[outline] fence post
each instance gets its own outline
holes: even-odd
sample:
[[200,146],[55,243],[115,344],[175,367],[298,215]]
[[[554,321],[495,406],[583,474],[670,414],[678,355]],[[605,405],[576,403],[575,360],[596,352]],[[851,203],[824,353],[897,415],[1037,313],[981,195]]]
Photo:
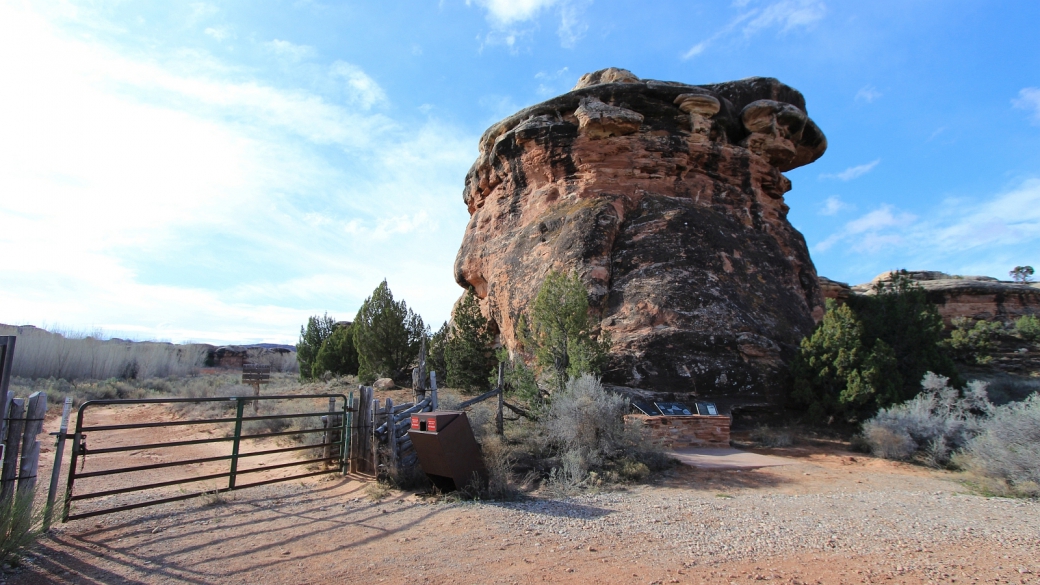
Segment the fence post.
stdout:
[[35,489],[37,480],[40,446],[37,436],[41,432],[47,407],[46,394],[42,392],[36,392],[29,396],[26,410],[24,430],[21,439],[22,444],[17,486],[18,493],[31,492]]
[[396,423],[393,411],[393,400],[387,397],[386,402],[386,408],[387,414],[386,418],[387,432],[387,442],[389,454],[389,459],[387,468],[388,472],[391,476],[396,475],[398,459],[396,429]]
[[436,372],[431,370],[430,374],[431,390],[431,411],[435,411],[438,410],[438,392],[437,385]]
[[236,416],[233,445],[230,467],[229,484],[228,489],[232,491],[235,487],[238,460],[242,430],[242,421],[245,402],[243,398],[236,398]]
[[24,424],[24,399],[11,397],[9,392],[7,435],[3,438],[6,445],[2,471],[0,478],[0,501],[6,501],[10,497],[13,490],[18,469],[18,457]]
[[378,478],[378,438],[375,431],[378,426],[378,421],[379,407],[378,400],[372,396],[369,405],[370,412],[369,419],[369,428],[367,434],[370,442],[369,446],[371,457],[372,474]]
[[496,431],[499,436],[504,436],[504,418],[503,413],[504,393],[503,372],[504,362],[499,362],[498,369],[497,383],[498,391],[498,400],[496,422]]
[[[16,340],[16,336],[0,336],[0,399],[0,442],[2,444],[6,436],[7,420],[8,394],[10,378],[12,373]],[[2,466],[2,454],[3,449],[0,449],[0,466]]]
[[61,468],[72,403],[72,397],[65,397],[60,427],[57,435],[54,459],[44,518],[43,529],[45,531],[49,530],[53,515],[53,509],[56,499],[57,491],[60,478]]
[[[75,431],[73,435],[73,443],[72,454],[67,481],[66,491],[64,496],[62,522],[67,522],[71,507],[71,498],[74,485],[76,464],[80,455],[81,443],[83,441],[82,428],[84,407],[81,405],[77,418],[77,422]],[[81,454],[85,457],[85,453]]]
[[349,392],[346,398],[346,402],[343,403],[343,444],[339,447],[339,452],[342,457],[339,466],[340,472],[345,476],[348,469],[348,465],[352,465],[354,458],[350,456],[350,450],[353,446],[350,434],[353,430],[354,417],[354,413],[350,411],[350,407],[354,406],[354,392]]

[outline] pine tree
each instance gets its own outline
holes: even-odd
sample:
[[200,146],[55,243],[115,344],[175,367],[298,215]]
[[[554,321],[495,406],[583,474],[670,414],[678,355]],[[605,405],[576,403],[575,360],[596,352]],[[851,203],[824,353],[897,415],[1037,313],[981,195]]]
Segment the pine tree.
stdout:
[[354,345],[354,338],[351,325],[335,327],[332,333],[323,343],[315,358],[312,368],[315,377],[321,376],[326,372],[330,372],[335,375],[358,375],[359,363],[358,353]]
[[599,374],[606,360],[610,340],[604,336],[597,340],[593,336],[594,324],[589,314],[588,294],[584,285],[575,274],[567,275],[552,270],[542,284],[531,308],[530,321],[530,338],[523,342],[533,348],[537,364],[546,372],[551,372],[555,389],[563,391],[568,376],[577,378],[584,373]]
[[396,303],[385,279],[364,302],[357,314],[352,326],[354,342],[359,358],[359,379],[364,383],[370,383],[380,377],[401,378],[404,373],[418,357],[421,341],[427,333],[421,317],[410,310],[404,301]]
[[450,387],[450,382],[447,376],[447,367],[445,357],[445,349],[448,336],[450,332],[450,326],[448,322],[444,322],[440,328],[433,334],[427,347],[427,370],[430,372],[436,372],[437,376],[438,384],[443,387]]
[[306,327],[301,326],[300,338],[296,348],[301,378],[310,379],[321,375],[324,371],[316,373],[312,372],[312,366],[323,343],[332,333],[336,321],[326,314],[322,316],[313,316],[309,318]]
[[453,317],[453,325],[444,345],[444,360],[451,385],[471,393],[476,393],[488,388],[488,374],[497,364],[493,348],[494,336],[489,327],[489,322],[482,314],[475,295],[470,288],[456,308]]

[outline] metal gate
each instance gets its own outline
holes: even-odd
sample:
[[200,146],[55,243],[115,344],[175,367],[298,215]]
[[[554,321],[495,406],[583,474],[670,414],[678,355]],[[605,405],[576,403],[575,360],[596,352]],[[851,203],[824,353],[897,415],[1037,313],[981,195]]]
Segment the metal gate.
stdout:
[[[342,394],[288,395],[218,398],[184,398],[86,401],[79,408],[74,432],[66,436],[74,441],[61,519],[66,521],[183,500],[211,494],[332,473],[345,473],[350,444],[351,418],[354,409],[352,392],[350,398]],[[211,403],[220,413],[210,418],[102,425],[85,425],[84,416],[90,409],[101,406],[176,405],[188,403],[203,405]],[[167,450],[221,442],[230,447],[230,453],[140,465],[85,470],[88,456],[135,451]],[[213,489],[200,489],[175,495],[141,494],[137,501],[73,512],[73,503],[108,498],[112,496],[157,490],[186,484],[226,480]],[[159,469],[200,467],[225,461],[228,469],[213,473],[192,474],[190,469],[187,477],[158,482],[139,484],[133,481],[132,473]],[[200,439],[159,441],[163,429],[192,425],[213,429],[214,434],[222,425],[231,435]],[[248,445],[256,440],[294,435],[310,435],[322,432],[321,442],[262,450],[249,450]],[[147,443],[106,446],[106,433],[150,429],[156,439]],[[270,465],[239,466],[262,456],[319,449],[321,456]],[[277,469],[320,464],[324,469],[239,484],[239,477]],[[254,422],[305,421],[321,421],[320,425],[283,431],[251,432],[249,428]],[[269,403],[295,404],[306,412],[244,415],[245,404]],[[89,478],[110,477],[125,486],[77,493],[76,489]],[[328,411],[305,411],[315,399],[328,399]]]

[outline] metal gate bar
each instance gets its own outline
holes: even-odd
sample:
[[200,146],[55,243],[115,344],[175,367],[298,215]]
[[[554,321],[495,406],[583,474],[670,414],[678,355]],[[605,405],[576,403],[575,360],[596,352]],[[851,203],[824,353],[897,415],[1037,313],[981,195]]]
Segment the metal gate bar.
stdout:
[[[83,518],[193,498],[205,493],[218,493],[337,472],[346,473],[353,408],[352,399],[342,394],[316,394],[312,395],[287,395],[220,398],[188,398],[109,400],[94,400],[83,403],[78,410],[75,432],[66,437],[74,440],[63,510],[63,521]],[[203,403],[235,402],[236,417],[128,424],[83,426],[84,414],[89,407],[116,405]],[[78,460],[87,455],[194,445],[232,442],[232,454],[161,463],[76,473]],[[86,448],[86,432],[145,429],[204,424],[234,423],[234,436],[94,449]],[[82,494],[74,494],[75,480],[81,479],[214,462],[229,461],[229,470],[225,472]],[[72,502],[223,478],[229,479],[227,487],[195,493],[167,497],[74,514],[70,514]],[[242,416],[245,402],[279,400],[287,401],[322,399],[329,399],[330,411],[278,415]],[[323,428],[242,435],[242,423],[264,420],[295,419],[326,416],[341,418],[336,425],[328,424]],[[338,448],[337,455],[239,470],[239,459],[320,448]],[[322,443],[256,451],[240,452],[241,442],[247,440],[313,433],[326,433]],[[236,485],[236,476],[283,468],[333,462],[338,463],[337,467],[240,485]],[[336,442],[329,441],[336,431],[341,435]],[[335,401],[343,399],[342,408],[335,408]]]

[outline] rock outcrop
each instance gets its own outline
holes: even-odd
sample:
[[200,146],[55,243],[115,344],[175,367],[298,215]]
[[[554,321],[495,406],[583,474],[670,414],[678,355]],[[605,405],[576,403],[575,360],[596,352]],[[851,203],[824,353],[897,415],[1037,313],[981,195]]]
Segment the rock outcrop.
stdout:
[[[905,271],[905,274],[925,290],[930,301],[936,304],[940,314],[948,327],[954,318],[961,317],[977,320],[996,321],[1008,323],[1028,314],[1040,315],[1040,282],[1031,284],[1002,281],[992,277],[952,275],[936,271]],[[872,294],[876,283],[890,280],[894,272],[889,271],[878,275],[871,282],[852,286],[819,276],[820,287],[826,298],[835,298],[840,304],[851,294]]]
[[713,400],[723,409],[778,406],[786,383],[786,363],[822,313],[823,297],[802,235],[789,224],[783,196],[792,186],[782,172],[817,160],[826,149],[826,137],[807,115],[802,94],[772,78],[756,78],[704,86],[640,79],[626,70],[608,69],[583,76],[573,91],[526,109],[490,127],[481,138],[479,157],[467,175],[463,197],[471,216],[454,268],[458,284],[475,289],[485,315],[495,324],[506,347],[516,347],[516,326],[549,270],[575,271],[590,289],[590,303],[613,344],[605,382],[677,398]]

